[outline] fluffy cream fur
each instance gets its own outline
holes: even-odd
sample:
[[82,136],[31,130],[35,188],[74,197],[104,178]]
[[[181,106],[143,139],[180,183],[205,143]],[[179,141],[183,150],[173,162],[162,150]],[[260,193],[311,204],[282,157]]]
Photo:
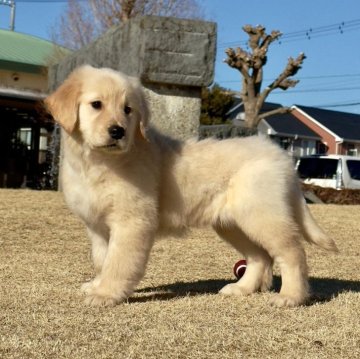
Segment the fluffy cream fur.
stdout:
[[[225,286],[220,292],[226,295],[244,295],[269,289],[272,282],[272,267],[274,260],[279,264],[282,278],[281,292],[272,296],[272,304],[279,306],[294,306],[304,303],[308,296],[307,265],[301,237],[326,249],[336,251],[336,246],[315,223],[302,197],[291,160],[278,146],[263,138],[255,137],[218,141],[213,139],[183,142],[164,136],[150,127],[147,106],[140,84],[135,80],[112,70],[84,66],[75,70],[69,77],[46,101],[49,111],[65,130],[63,138],[64,152],[62,163],[62,185],[67,204],[85,222],[92,245],[92,255],[97,275],[93,281],[83,285],[88,305],[115,305],[130,296],[143,275],[156,234],[182,231],[190,226],[212,226],[217,233],[245,256],[248,264],[245,275],[236,283]],[[124,137],[117,139],[111,138],[108,129],[115,124],[124,130]]]

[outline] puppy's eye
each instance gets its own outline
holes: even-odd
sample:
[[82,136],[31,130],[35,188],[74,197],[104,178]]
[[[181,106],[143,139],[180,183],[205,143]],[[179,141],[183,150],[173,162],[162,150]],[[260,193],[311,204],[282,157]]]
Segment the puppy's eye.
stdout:
[[91,105],[94,109],[99,110],[102,108],[102,102],[100,101],[95,101],[91,102]]
[[127,115],[131,113],[132,112],[132,108],[128,106],[125,106],[124,109],[125,114],[127,114]]

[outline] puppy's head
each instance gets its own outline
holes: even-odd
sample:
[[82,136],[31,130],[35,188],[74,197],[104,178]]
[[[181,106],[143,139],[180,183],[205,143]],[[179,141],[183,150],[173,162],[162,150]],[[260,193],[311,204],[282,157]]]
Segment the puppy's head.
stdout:
[[146,138],[146,131],[148,124],[148,110],[144,94],[138,81],[113,70],[104,68],[98,69],[85,65],[75,70],[55,92],[45,99],[45,105],[54,118],[70,136],[77,136],[89,149],[105,151],[128,150],[131,146],[135,137],[139,135]]

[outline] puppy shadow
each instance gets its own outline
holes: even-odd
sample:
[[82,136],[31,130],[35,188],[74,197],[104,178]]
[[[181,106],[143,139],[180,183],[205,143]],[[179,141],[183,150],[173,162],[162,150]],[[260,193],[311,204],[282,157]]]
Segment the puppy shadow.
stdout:
[[343,293],[349,292],[360,293],[360,281],[343,280],[339,279],[329,278],[310,278],[311,296],[308,305],[324,302],[328,302],[335,298]]
[[[202,280],[191,282],[176,282],[171,284],[167,284],[155,287],[147,287],[136,291],[134,296],[127,300],[131,303],[136,303],[152,301],[166,301],[180,298],[205,295],[216,295],[225,285],[236,282],[234,281],[214,279],[207,280]],[[312,293],[308,302],[306,305],[309,306],[319,303],[324,303],[329,302],[342,293],[349,292],[360,293],[360,282],[328,278],[314,278],[314,277],[309,280]],[[281,278],[278,276],[274,276],[272,291],[279,292],[281,287]]]
[[140,289],[135,292],[135,296],[129,298],[129,302],[163,301],[170,300],[176,298],[181,298],[194,296],[207,295],[213,295],[218,293],[222,287],[231,282],[232,281],[224,280],[211,279],[209,280],[201,280],[193,282],[177,282],[154,287],[148,287]]
[[[349,292],[360,293],[360,281],[353,281],[330,278],[323,278],[309,277],[310,293],[310,297],[305,305],[306,306],[311,306],[320,303],[325,303],[329,302],[338,296],[343,293]],[[277,276],[274,276],[272,291],[279,292],[281,287],[281,277]]]

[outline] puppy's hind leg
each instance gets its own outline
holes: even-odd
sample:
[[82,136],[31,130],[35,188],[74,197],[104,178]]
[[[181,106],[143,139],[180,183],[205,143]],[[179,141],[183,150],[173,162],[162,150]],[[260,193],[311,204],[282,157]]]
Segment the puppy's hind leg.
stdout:
[[284,213],[279,213],[274,209],[259,208],[257,211],[257,219],[253,220],[255,214],[250,212],[248,218],[242,222],[242,229],[251,239],[265,249],[274,260],[280,267],[282,283],[280,293],[275,295],[271,300],[271,304],[280,307],[291,307],[303,304],[308,297],[309,293],[308,277],[307,272],[306,256],[300,240],[300,235],[298,231],[296,223]]
[[247,236],[240,229],[235,226],[228,228],[218,226],[214,228],[217,234],[245,256],[247,263],[247,267],[244,275],[238,282],[226,285],[220,292],[221,294],[228,295],[247,295],[259,291],[265,291],[269,290],[272,284],[273,275],[272,274],[272,260],[268,253],[257,245],[249,240]]

